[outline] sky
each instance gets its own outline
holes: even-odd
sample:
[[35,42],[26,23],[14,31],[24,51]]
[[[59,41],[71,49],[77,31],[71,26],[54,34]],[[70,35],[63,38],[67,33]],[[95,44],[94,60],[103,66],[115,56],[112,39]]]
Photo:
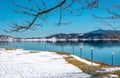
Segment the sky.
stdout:
[[[6,24],[8,24],[14,21],[18,21],[20,23],[21,21],[20,20],[21,18],[25,18],[26,19],[30,17],[28,16],[24,17],[24,15],[18,14],[12,11],[14,10],[14,9],[10,1],[11,0],[0,0],[0,34],[3,35],[9,35],[15,37],[43,37],[54,34],[63,33],[83,33],[91,31],[98,29],[98,27],[102,27],[104,25],[100,23],[97,20],[91,16],[90,11],[91,10],[85,10],[81,16],[79,16],[67,14],[66,15],[63,21],[72,21],[72,23],[68,25],[55,26],[54,22],[55,23],[58,22],[59,16],[56,14],[51,14],[49,15],[49,19],[46,24],[44,21],[44,26],[42,27],[37,27],[36,30],[29,30],[22,32],[17,32],[7,33],[3,31],[5,30],[9,30],[9,26]],[[105,13],[100,10],[94,10],[93,9],[94,13],[101,15],[106,15],[106,13]],[[12,0],[18,3],[19,4],[26,4],[26,0],[20,1],[22,0]],[[48,1],[48,7],[50,7],[55,4],[54,2],[50,4],[49,5],[49,0]],[[118,0],[114,0],[116,1]]]

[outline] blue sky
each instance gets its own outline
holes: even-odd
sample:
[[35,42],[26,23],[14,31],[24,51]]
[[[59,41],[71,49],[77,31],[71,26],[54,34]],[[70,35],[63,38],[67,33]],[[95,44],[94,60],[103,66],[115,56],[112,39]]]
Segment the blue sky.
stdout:
[[[8,0],[1,0],[0,3],[0,34],[6,35],[10,35],[16,37],[42,37],[47,36],[52,34],[63,33],[81,33],[88,32],[94,30],[98,29],[96,28],[98,27],[102,27],[103,25],[97,21],[90,15],[90,11],[89,10],[85,10],[83,14],[81,16],[71,15],[68,14],[64,19],[64,21],[74,21],[69,25],[55,26],[54,23],[58,22],[58,18],[59,16],[55,14],[51,14],[49,17],[49,19],[47,23],[46,24],[45,22],[43,27],[39,27],[35,30],[30,30],[23,32],[19,32],[7,33],[2,30],[7,29],[9,29],[9,26],[4,23],[9,23],[16,20],[17,21],[19,21],[21,17],[25,17],[20,14],[15,13],[12,11],[13,9],[11,2]],[[99,10],[94,10],[93,9],[94,13],[98,14],[102,14],[104,15],[106,14]],[[18,3],[21,3],[18,1],[22,1],[20,0],[14,0]],[[22,3],[25,4],[24,0]],[[28,18],[30,17],[26,17],[24,18]],[[52,5],[53,4],[49,5],[52,6]]]

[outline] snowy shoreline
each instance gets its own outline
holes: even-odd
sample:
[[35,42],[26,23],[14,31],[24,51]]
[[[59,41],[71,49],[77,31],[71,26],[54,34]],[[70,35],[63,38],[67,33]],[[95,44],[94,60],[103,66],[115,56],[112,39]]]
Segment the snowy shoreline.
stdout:
[[[20,49],[4,48],[0,48],[0,78],[91,78],[92,75],[85,73],[79,68],[75,66],[74,65],[69,63],[64,59],[64,55],[60,55],[55,52],[45,51],[40,51],[28,50]],[[120,68],[118,67],[105,67],[107,68],[102,67],[101,70],[95,71],[99,73],[109,72],[111,73],[116,71],[120,71]],[[86,64],[91,66],[91,61],[89,61],[85,59],[79,58],[80,57],[73,55],[69,55],[71,56],[75,59]],[[92,66],[100,66],[100,64],[94,63],[92,63]],[[119,76],[112,74],[110,74],[110,78],[112,76],[117,76],[116,78]],[[68,56],[66,55],[65,55],[66,57]]]

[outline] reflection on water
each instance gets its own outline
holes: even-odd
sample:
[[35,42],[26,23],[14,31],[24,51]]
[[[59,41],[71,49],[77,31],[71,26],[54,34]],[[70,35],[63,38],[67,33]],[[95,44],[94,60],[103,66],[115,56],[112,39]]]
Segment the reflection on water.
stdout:
[[96,41],[92,42],[94,41],[87,41],[85,42],[55,42],[57,43],[48,42],[46,43],[50,43],[58,46],[59,44],[59,46],[62,45],[73,45],[73,44],[77,46],[81,46],[81,43],[83,46],[87,46],[97,48],[109,48],[116,47],[120,47],[120,42],[118,41],[106,41],[108,42],[104,41],[100,41],[94,42]]
[[0,40],[0,46],[5,45],[10,43],[8,42],[1,42]]
[[81,56],[80,53],[81,55],[80,51],[80,47],[82,44],[82,54],[83,58],[85,58],[90,59],[91,57],[91,53],[90,51],[92,50],[90,50],[93,46],[94,50],[93,59],[95,61],[103,62],[107,64],[111,64],[112,62],[111,60],[112,56],[112,52],[116,53],[114,55],[114,65],[120,65],[120,60],[119,62],[120,56],[120,42],[116,41],[111,41],[113,42],[109,41],[107,42],[101,41],[97,42],[58,42],[54,43],[50,42],[0,42],[0,47],[7,48],[9,47],[14,48],[23,48],[29,50],[43,50],[56,51],[60,52],[62,51],[70,53],[73,53],[73,48],[74,50],[74,54],[78,56]]

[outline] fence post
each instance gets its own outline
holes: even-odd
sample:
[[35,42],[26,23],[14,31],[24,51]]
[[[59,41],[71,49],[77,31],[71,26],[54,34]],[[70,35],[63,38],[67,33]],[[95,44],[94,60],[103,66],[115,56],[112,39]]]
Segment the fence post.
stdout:
[[93,48],[91,48],[91,65],[93,65]]
[[26,51],[26,45],[24,46],[25,48]]
[[63,44],[61,44],[62,48],[62,53],[63,51]]
[[112,52],[112,67],[114,64],[114,52]]
[[45,45],[45,52],[46,50],[46,43]]
[[82,46],[80,46],[80,56],[82,59]]
[[73,55],[74,53],[74,43],[73,45]]
[[17,49],[17,45],[15,45],[16,50]]

